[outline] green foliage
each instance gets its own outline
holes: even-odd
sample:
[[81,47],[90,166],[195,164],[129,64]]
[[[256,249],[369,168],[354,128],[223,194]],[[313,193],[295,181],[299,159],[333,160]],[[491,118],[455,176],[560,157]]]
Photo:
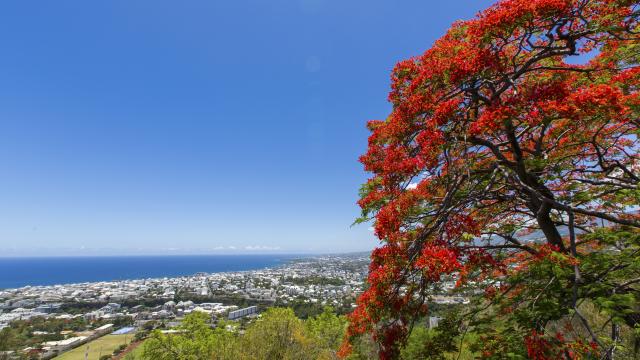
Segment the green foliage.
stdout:
[[450,353],[458,352],[458,337],[460,334],[460,323],[455,314],[451,313],[445,318],[440,321],[437,328],[433,329],[428,329],[423,326],[418,326],[414,327],[409,337],[406,345],[401,352],[401,359],[406,360],[430,359],[437,360],[442,360],[446,359],[445,354]]
[[18,334],[11,328],[5,328],[0,331],[0,351],[8,351],[15,348],[19,340]]
[[502,321],[497,315],[494,322],[485,318],[481,321],[474,322],[474,334],[471,336],[465,336],[464,340],[472,353],[481,353],[485,359],[501,359],[522,360],[527,359],[526,349],[524,345],[522,332],[509,321]]
[[368,360],[377,358],[378,346],[373,339],[371,335],[367,334],[366,335],[360,336],[355,339],[352,344],[352,351],[347,358],[347,360]]
[[[140,359],[155,360],[196,360],[203,359],[226,360],[246,359],[257,360],[286,359],[297,360],[335,360],[345,332],[347,321],[345,317],[336,315],[332,308],[326,307],[321,313],[306,320],[300,320],[290,308],[271,308],[264,312],[258,320],[247,324],[244,332],[237,322],[220,321],[214,329],[210,326],[208,316],[201,313],[194,313],[187,316],[177,333],[165,334],[155,331],[143,345]],[[459,306],[440,307],[438,311],[442,317],[437,328],[427,329],[423,320],[414,327],[400,355],[400,360],[449,360],[453,359],[464,360],[477,358],[482,351],[486,359],[527,359],[521,330],[516,323],[502,320],[492,322],[483,317],[471,323],[461,321]],[[357,338],[353,343],[353,350],[347,360],[370,360],[378,357],[378,347],[369,334]],[[585,316],[593,316],[595,307],[583,309]],[[471,325],[474,331],[469,331]]]
[[[632,358],[638,355],[636,349],[639,337],[636,333],[640,310],[640,256],[640,232],[623,226],[595,228],[591,234],[579,234],[578,240],[582,249],[573,260],[568,254],[554,252],[529,263],[527,268],[512,275],[504,281],[510,284],[509,290],[492,298],[489,304],[486,299],[479,302],[477,307],[485,309],[477,313],[469,325],[479,336],[470,346],[476,351],[483,350],[485,358],[506,359],[526,359],[525,337],[533,331],[546,334],[548,340],[561,333],[564,343],[584,342],[596,344],[601,350],[615,346],[620,358]],[[575,265],[579,271],[581,281],[575,282]],[[612,336],[614,327],[618,335]],[[585,323],[590,324],[589,329],[585,328]]]
[[422,326],[418,326],[413,328],[410,336],[409,336],[407,344],[401,352],[401,358],[405,360],[414,359],[429,359],[433,354],[435,359],[441,359],[444,355],[441,353],[433,353],[430,349],[433,343],[433,332]]
[[[66,319],[57,319],[40,317],[36,317],[28,320],[20,320],[12,322],[9,327],[0,330],[0,351],[4,351],[19,350],[31,346],[36,346],[43,342],[62,340],[63,336],[59,334],[62,330],[81,331],[87,330],[90,326],[88,322],[82,318]],[[37,335],[33,334],[34,331],[45,332],[49,334]]]
[[[306,319],[317,315],[322,313],[323,307],[321,304],[305,301],[307,299],[301,298],[288,302],[287,307],[292,309],[297,317],[302,319]],[[278,306],[279,304],[275,304]]]
[[345,285],[345,281],[341,279],[337,278],[331,278],[320,276],[311,276],[307,277],[289,277],[285,278],[285,283],[291,283],[295,285],[329,285],[340,286]]
[[258,320],[249,324],[243,334],[238,329],[237,323],[220,321],[215,328],[210,327],[208,316],[200,313],[192,313],[186,317],[176,333],[163,334],[159,331],[153,332],[143,346],[142,359],[165,360],[173,359],[180,360],[213,359],[225,360],[230,359],[250,359],[254,360],[289,359],[301,360],[308,359],[337,359],[337,351],[341,343],[347,322],[345,318],[337,315],[328,307],[322,313],[305,321],[298,318],[291,308],[270,308],[262,314]]
[[61,305],[61,311],[66,313],[73,314],[83,314],[95,310],[99,309],[107,304],[107,302],[68,302]]
[[315,340],[318,348],[327,356],[334,357],[342,342],[345,332],[347,324],[346,318],[341,316],[337,316],[330,307],[326,307],[323,312],[319,315],[309,319],[305,322],[305,326],[308,336]]
[[158,330],[154,331],[144,345],[142,356],[144,359],[171,360],[212,359],[227,359],[226,346],[230,341],[230,335],[225,330],[213,329],[207,323],[209,319],[207,315],[199,312],[194,312],[185,318],[177,334],[164,334]]
[[243,358],[260,359],[302,359],[309,358],[310,353],[313,349],[313,344],[311,340],[307,338],[303,324],[303,322],[296,317],[293,310],[285,308],[272,308],[263,314],[262,317],[248,328],[241,341]]
[[115,355],[117,355],[123,352],[127,347],[127,345],[125,344],[123,344],[119,346],[113,351],[114,356]]
[[133,341],[137,342],[146,339],[149,335],[149,331],[142,329],[144,330],[138,330],[134,336],[134,337]]
[[[370,204],[362,208],[361,216],[354,221],[353,225],[357,225],[359,224],[366,223],[372,220],[375,209],[382,205],[382,204],[386,203],[387,199],[383,198],[379,200]],[[361,199],[367,197],[371,193],[377,190],[381,183],[380,179],[375,178],[363,184],[359,190],[359,196]]]

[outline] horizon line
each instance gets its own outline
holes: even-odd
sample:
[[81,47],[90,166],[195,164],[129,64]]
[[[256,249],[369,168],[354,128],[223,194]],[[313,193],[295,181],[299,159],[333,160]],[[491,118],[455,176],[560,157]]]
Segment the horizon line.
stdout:
[[321,251],[317,252],[313,251],[300,252],[296,251],[286,252],[252,252],[200,253],[150,253],[128,254],[69,254],[65,255],[59,254],[39,255],[35,254],[13,255],[0,255],[0,259],[31,258],[85,258],[108,257],[155,257],[192,256],[196,257],[201,256],[263,256],[267,255],[280,256],[307,256],[330,255],[345,255],[363,253],[370,253],[372,250],[356,250],[352,251],[333,251],[329,252],[325,251]]

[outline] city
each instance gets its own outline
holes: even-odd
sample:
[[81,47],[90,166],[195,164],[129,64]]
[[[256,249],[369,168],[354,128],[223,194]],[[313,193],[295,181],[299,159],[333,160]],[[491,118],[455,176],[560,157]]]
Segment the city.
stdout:
[[245,316],[233,316],[230,312],[245,306],[254,310],[245,315],[253,316],[258,310],[273,306],[296,306],[304,312],[310,308],[321,309],[327,305],[348,312],[354,305],[356,296],[362,292],[369,259],[366,253],[344,255],[332,255],[298,259],[281,266],[259,270],[208,274],[200,273],[184,277],[128,280],[48,286],[29,286],[17,289],[0,290],[0,331],[16,322],[38,319],[68,322],[79,319],[86,328],[81,331],[62,330],[57,334],[31,329],[32,340],[43,339],[41,343],[5,352],[7,356],[23,353],[44,358],[50,358],[117,330],[121,333],[132,333],[150,323],[162,324],[168,329],[179,325],[182,318],[195,311],[207,313],[213,318],[237,320]]
[[[214,273],[198,273],[191,276],[143,279],[44,286],[28,286],[16,289],[0,290],[0,337],[4,328],[26,326],[30,338],[28,343],[0,353],[10,359],[23,357],[48,359],[110,334],[126,337],[121,351],[127,348],[126,334],[130,341],[157,328],[168,334],[175,333],[186,315],[196,312],[207,314],[214,324],[219,320],[250,321],[268,307],[288,307],[294,309],[298,317],[303,318],[319,314],[328,306],[341,314],[350,313],[355,307],[355,301],[364,288],[370,260],[368,253],[356,253],[298,258],[276,267],[250,271]],[[430,299],[436,305],[469,304],[469,299],[455,292],[455,282],[453,278],[443,282],[443,291]],[[439,317],[429,317],[429,327],[437,326]],[[43,330],[57,327],[57,333]]]

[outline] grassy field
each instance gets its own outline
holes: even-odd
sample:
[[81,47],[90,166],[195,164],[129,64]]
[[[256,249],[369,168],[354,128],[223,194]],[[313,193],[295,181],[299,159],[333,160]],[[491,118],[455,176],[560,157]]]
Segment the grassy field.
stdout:
[[89,347],[88,356],[87,360],[98,360],[101,355],[111,355],[115,349],[121,345],[130,343],[133,337],[132,333],[127,335],[107,335],[90,342],[63,354],[55,358],[57,360],[84,360],[87,347]]

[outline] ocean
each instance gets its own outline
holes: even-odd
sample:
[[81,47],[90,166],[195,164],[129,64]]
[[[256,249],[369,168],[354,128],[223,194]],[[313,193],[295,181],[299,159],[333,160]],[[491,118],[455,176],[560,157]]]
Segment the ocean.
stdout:
[[300,255],[190,255],[176,256],[115,256],[93,257],[48,257],[0,258],[0,289],[16,288],[31,285],[51,285],[118,280],[150,278],[175,277],[204,272],[208,273],[234,271],[256,270],[283,264],[295,258],[300,258]]

